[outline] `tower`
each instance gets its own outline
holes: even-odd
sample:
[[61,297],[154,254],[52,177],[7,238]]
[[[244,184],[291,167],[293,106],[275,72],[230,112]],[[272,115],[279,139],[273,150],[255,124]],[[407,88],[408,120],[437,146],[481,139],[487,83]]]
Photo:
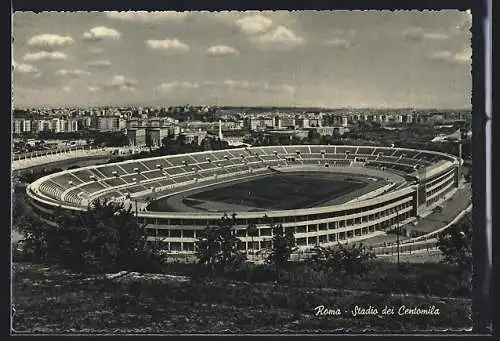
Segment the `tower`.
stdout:
[[221,141],[223,139],[222,128],[222,122],[223,121],[219,120],[219,131],[218,136]]

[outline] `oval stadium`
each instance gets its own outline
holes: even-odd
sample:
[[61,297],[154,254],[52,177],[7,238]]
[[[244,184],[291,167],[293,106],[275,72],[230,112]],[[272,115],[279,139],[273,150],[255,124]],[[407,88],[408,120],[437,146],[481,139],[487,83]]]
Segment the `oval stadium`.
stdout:
[[[157,157],[91,166],[55,173],[36,180],[26,189],[37,218],[54,225],[54,211],[59,208],[74,211],[86,210],[93,201],[100,199],[119,201],[134,210],[139,222],[145,225],[148,240],[157,242],[168,252],[186,254],[194,253],[196,242],[207,225],[217,225],[223,214],[234,217],[235,232],[240,241],[238,247],[242,251],[266,249],[270,247],[272,236],[271,224],[281,224],[288,229],[292,229],[299,250],[306,250],[317,245],[326,246],[344,242],[358,241],[379,235],[398,224],[419,216],[420,212],[440,205],[458,189],[460,160],[454,156],[437,152],[390,147],[314,145],[250,147]],[[250,225],[257,226],[258,234],[249,236],[247,230]]]

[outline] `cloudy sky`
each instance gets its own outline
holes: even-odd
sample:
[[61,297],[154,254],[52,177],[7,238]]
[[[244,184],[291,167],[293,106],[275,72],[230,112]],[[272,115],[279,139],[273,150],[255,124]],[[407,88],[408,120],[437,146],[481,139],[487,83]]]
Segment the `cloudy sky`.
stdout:
[[354,11],[236,12],[116,12],[46,13],[16,12],[13,19],[13,90],[15,106],[108,105],[140,104],[145,105],[271,105],[339,107],[365,107],[470,108],[471,76],[470,13],[449,10],[429,12]]

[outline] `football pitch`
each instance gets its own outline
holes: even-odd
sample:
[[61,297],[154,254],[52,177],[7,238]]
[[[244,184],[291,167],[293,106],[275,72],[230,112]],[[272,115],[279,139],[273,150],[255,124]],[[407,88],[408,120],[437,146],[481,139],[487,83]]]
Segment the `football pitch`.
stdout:
[[282,173],[245,181],[200,192],[187,197],[182,201],[187,205],[196,207],[207,202],[243,206],[267,210],[283,210],[315,207],[351,192],[367,185],[361,179],[354,179],[343,176],[324,173],[298,173],[286,174]]

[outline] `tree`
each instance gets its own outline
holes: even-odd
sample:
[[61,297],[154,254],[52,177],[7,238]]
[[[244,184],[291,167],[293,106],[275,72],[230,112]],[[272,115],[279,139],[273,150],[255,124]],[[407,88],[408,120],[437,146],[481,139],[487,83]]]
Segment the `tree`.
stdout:
[[290,258],[291,254],[296,250],[295,245],[295,239],[293,234],[293,230],[289,228],[286,229],[280,224],[272,227],[273,232],[272,245],[271,251],[267,259],[267,262],[272,265],[278,270],[282,268],[287,262]]
[[233,228],[234,224],[234,215],[231,219],[225,213],[217,226],[208,226],[203,232],[196,245],[196,256],[198,259],[198,264],[209,267],[214,275],[215,271],[220,271],[224,272],[228,266],[231,266],[241,261],[237,248],[237,244],[239,240],[236,236]]
[[157,271],[160,264],[160,256],[152,246],[147,243],[144,226],[139,225],[130,210],[125,210],[123,204],[112,203],[104,203],[97,200],[87,211],[74,213],[58,210],[54,213],[56,225],[48,224],[41,229],[38,222],[24,227],[27,241],[38,240],[41,244],[32,247],[34,253],[39,252],[44,257],[38,257],[51,261],[56,262],[63,266],[79,272],[95,272],[99,273],[124,270],[145,271]]
[[441,233],[438,237],[439,249],[444,255],[444,261],[448,263],[457,265],[460,272],[470,272],[472,268],[472,223],[471,214],[467,214],[463,219]]
[[339,243],[333,247],[324,247],[317,245],[313,250],[313,254],[309,261],[313,268],[317,270],[324,270],[331,269],[337,272],[354,273],[358,273],[366,270],[369,261],[375,258],[375,254],[371,248],[367,248],[361,243],[358,244],[354,243],[350,245]]
[[257,237],[259,234],[259,232],[255,224],[250,224],[247,228],[247,233],[251,238],[251,242],[252,248],[251,246],[252,252],[252,256],[254,253],[254,237]]
[[19,218],[15,222],[17,229],[22,233],[24,237],[22,241],[23,245],[22,250],[22,259],[36,263],[45,261],[46,255],[46,244],[43,237],[46,231],[45,225],[35,219],[30,208],[27,208]]

